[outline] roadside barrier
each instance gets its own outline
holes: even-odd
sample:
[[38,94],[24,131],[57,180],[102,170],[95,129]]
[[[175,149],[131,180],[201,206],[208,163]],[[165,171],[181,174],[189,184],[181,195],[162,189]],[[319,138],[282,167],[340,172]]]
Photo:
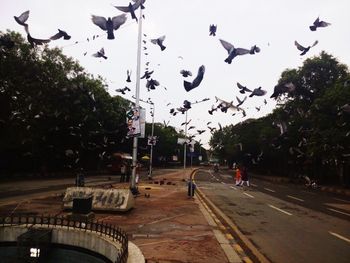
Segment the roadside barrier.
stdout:
[[121,246],[116,262],[122,263],[126,263],[128,258],[128,238],[126,233],[120,228],[116,226],[109,224],[104,224],[103,222],[93,221],[81,221],[71,220],[66,218],[47,215],[49,216],[17,215],[5,217],[0,217],[0,227],[5,227],[19,225],[25,225],[26,227],[30,227],[34,225],[38,225],[48,227],[65,227],[74,229],[78,229],[84,231],[89,231],[97,233],[106,236],[110,238],[114,241],[120,241]]

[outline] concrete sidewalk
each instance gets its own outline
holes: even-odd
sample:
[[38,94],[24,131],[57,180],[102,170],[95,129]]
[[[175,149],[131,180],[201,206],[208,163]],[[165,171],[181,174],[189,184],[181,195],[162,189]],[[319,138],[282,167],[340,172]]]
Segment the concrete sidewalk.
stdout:
[[[187,195],[187,184],[184,180],[189,178],[191,170],[182,170],[175,170],[156,172],[152,182],[148,180],[146,174],[142,174],[139,186],[140,195],[136,197],[135,208],[126,213],[95,212],[95,219],[105,223],[119,226],[128,233],[129,240],[140,249],[147,263],[185,262],[218,263],[232,262],[236,263],[243,262],[229,240],[222,231],[222,226],[197,196],[190,199]],[[32,199],[27,199],[21,202],[13,202],[0,205],[0,213],[4,215],[11,213],[65,215],[68,211],[62,211],[62,194],[58,194]],[[129,188],[128,183],[114,183],[112,188]]]

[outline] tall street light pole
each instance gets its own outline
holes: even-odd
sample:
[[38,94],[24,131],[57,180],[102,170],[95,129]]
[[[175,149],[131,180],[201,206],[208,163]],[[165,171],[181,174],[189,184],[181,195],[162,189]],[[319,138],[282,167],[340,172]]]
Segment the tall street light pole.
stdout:
[[185,115],[185,135],[184,150],[184,171],[186,168],[186,154],[187,138],[187,121],[188,113],[187,115],[188,110],[187,108]]
[[[138,111],[139,109],[139,105],[140,83],[140,76],[141,56],[141,52],[142,30],[142,8],[140,8],[138,23],[138,40],[137,61],[136,82],[135,102],[135,106]],[[132,192],[136,192],[136,176],[137,156],[138,138],[136,135],[133,139],[133,146],[132,167],[132,173],[130,185],[130,188]]]
[[[138,100],[140,101],[149,104],[153,106],[152,109],[152,118],[151,135],[152,141],[153,143],[154,129],[154,125],[155,107],[155,103],[150,100],[145,101],[141,99]],[[153,144],[152,142],[150,149],[150,156],[149,173],[148,178],[151,179],[152,177],[152,173],[153,155]]]
[[[185,118],[185,134],[184,151],[184,168],[183,168],[185,172],[186,166],[186,155],[187,139],[187,123],[188,115],[187,113],[189,109],[186,109]],[[207,101],[208,100],[210,99],[202,99],[204,100],[194,102],[190,104],[192,105]],[[192,167],[192,158],[191,160],[191,169]],[[191,155],[192,157],[192,152]]]
[[149,169],[149,173],[148,178],[151,179],[152,179],[152,171],[153,155],[153,144],[154,128],[154,121],[155,109],[155,105],[156,104],[152,103],[153,107],[152,114],[152,123],[151,136],[152,140],[150,152],[150,158]]

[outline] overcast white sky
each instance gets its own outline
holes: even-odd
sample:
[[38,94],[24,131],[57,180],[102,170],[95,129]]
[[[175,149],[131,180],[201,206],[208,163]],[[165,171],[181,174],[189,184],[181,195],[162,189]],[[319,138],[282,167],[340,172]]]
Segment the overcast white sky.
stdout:
[[[240,122],[248,118],[258,118],[271,112],[275,105],[274,101],[269,98],[281,74],[285,69],[300,67],[305,59],[317,55],[323,50],[338,58],[340,62],[350,65],[350,31],[349,0],[296,0],[292,1],[280,0],[219,0],[215,1],[203,0],[146,0],[144,13],[143,32],[147,35],[147,56],[142,52],[141,72],[144,72],[145,62],[150,61],[150,70],[154,70],[153,78],[158,80],[167,90],[161,87],[156,90],[148,92],[145,86],[145,81],[141,81],[140,98],[146,100],[150,97],[156,104],[155,121],[161,122],[170,120],[170,125],[181,128],[180,124],[185,121],[185,115],[170,116],[170,107],[180,107],[185,99],[193,102],[205,98],[211,100],[193,106],[188,115],[196,129],[205,129],[208,121],[212,122],[211,127],[218,127],[218,121],[223,126]],[[128,20],[115,34],[115,40],[108,40],[103,31],[91,22],[91,14],[107,17],[112,17],[122,13],[112,5],[128,5],[128,0],[1,0],[0,31],[10,29],[25,34],[23,27],[17,24],[12,17],[30,9],[28,22],[32,36],[38,38],[47,38],[56,33],[58,28],[66,31],[73,37],[67,41],[61,40],[53,41],[48,45],[61,47],[65,54],[74,58],[90,73],[104,77],[108,84],[108,90],[111,95],[121,95],[114,90],[128,86],[132,90],[123,97],[132,100],[136,87],[137,22],[128,15]],[[236,103],[236,96],[243,97],[238,91],[236,81],[252,89],[260,86],[268,92],[265,96],[249,98],[242,106],[248,114],[244,119],[241,113],[232,116],[233,112],[223,113],[219,111],[209,116],[208,111],[215,102],[214,96]],[[231,43],[236,47],[249,48],[255,44],[261,48],[261,52],[255,55],[248,55],[235,58],[230,65],[224,62],[227,53],[218,40],[223,39]],[[188,92],[184,91],[183,82],[184,78],[179,73],[181,69],[190,70],[195,76],[200,65],[205,65],[206,69],[203,81],[199,87]],[[295,40],[305,46],[311,45],[316,39],[320,42],[303,57],[293,44]],[[323,20],[333,24],[327,28],[319,28],[315,33],[308,28],[318,16]],[[159,47],[148,41],[166,34],[164,44],[167,48],[162,52]],[[108,60],[95,58],[90,56],[104,46]],[[209,24],[217,24],[217,37],[209,36]],[[202,143],[208,143],[211,133],[207,131],[195,139],[202,139]],[[132,70],[132,83],[126,83],[126,73],[127,69]],[[151,121],[148,104],[141,103],[147,110],[147,121]],[[91,42],[93,35],[104,35]],[[261,106],[261,111],[257,111],[254,106]],[[264,105],[264,97],[269,104]],[[194,134],[193,129],[188,134]]]

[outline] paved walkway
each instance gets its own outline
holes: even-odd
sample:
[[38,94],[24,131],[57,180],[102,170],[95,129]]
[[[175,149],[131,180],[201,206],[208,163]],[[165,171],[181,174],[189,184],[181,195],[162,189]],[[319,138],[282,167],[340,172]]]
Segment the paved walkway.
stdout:
[[[96,219],[111,224],[119,226],[128,233],[130,241],[138,247],[132,250],[139,248],[147,263],[202,262],[200,263],[250,262],[248,258],[242,256],[231,236],[227,236],[223,225],[213,212],[203,200],[203,196],[196,196],[190,199],[187,195],[187,181],[192,170],[163,169],[155,170],[153,180],[149,181],[145,173],[142,174],[139,185],[140,195],[136,197],[135,208],[126,213],[118,213],[96,212]],[[0,202],[0,215],[20,214],[37,214],[64,215],[69,212],[62,209],[63,190],[58,190],[48,191],[44,194],[27,193],[24,197],[20,196],[7,200],[3,198]],[[129,188],[129,183],[119,183],[113,176],[111,180],[107,177],[105,180],[109,182],[110,187],[117,188]],[[349,190],[332,187],[322,187],[321,190],[344,194],[349,194]],[[285,178],[275,177],[264,177],[253,175],[262,179],[283,182]],[[11,186],[19,190],[20,182]],[[39,185],[33,185],[31,190],[41,186],[39,181]],[[0,190],[4,187],[7,191],[15,189],[3,186]]]
[[[95,212],[95,219],[119,226],[128,233],[130,241],[140,249],[147,263],[165,263],[184,262],[219,263],[232,262],[236,263],[243,262],[232,246],[227,238],[222,232],[221,226],[197,196],[190,199],[187,195],[187,184],[185,180],[189,178],[190,169],[185,171],[181,170],[164,170],[154,173],[153,181],[149,181],[144,173],[141,177],[139,188],[140,194],[135,199],[135,208],[126,213]],[[4,215],[21,213],[30,214],[40,214],[65,215],[68,211],[62,211],[62,191],[45,196],[29,198],[10,202],[0,203],[0,214]],[[129,188],[128,183],[112,183],[112,188]]]

